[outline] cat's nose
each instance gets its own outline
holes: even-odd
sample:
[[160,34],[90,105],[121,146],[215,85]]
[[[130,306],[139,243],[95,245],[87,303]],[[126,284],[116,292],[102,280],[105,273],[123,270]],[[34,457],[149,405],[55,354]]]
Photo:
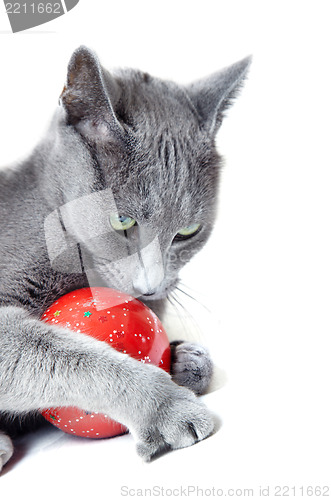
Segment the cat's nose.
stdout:
[[136,262],[136,267],[133,273],[132,280],[132,284],[135,296],[152,296],[158,291],[164,278],[164,274],[163,259],[158,239],[156,236],[151,242],[140,250],[139,257]]
[[147,290],[139,289],[138,287],[134,287],[134,292],[137,297],[141,296],[146,297],[150,297],[156,294],[156,290],[150,291],[151,290],[145,291]]
[[135,297],[142,296],[153,296],[157,291],[162,280],[164,275],[160,271],[156,266],[155,266],[146,270],[146,268],[141,268],[137,273],[133,281],[133,287]]
[[142,295],[147,296],[151,296],[155,295],[155,291],[151,291],[153,292],[148,292],[147,294],[146,292]]

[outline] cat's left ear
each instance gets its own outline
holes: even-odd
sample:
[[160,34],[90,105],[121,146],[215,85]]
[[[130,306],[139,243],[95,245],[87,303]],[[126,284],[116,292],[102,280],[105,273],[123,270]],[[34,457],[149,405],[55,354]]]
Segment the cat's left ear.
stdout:
[[215,134],[220,126],[226,110],[231,104],[240,89],[247,74],[251,61],[252,57],[248,57],[218,72],[213,74],[206,78],[197,81],[185,88],[197,111],[202,127],[211,135]]
[[67,82],[61,94],[60,99],[67,113],[67,120],[69,124],[74,126],[82,135],[92,140],[97,142],[120,138],[124,132],[122,127],[115,114],[111,100],[116,102],[119,92],[116,82],[105,71],[102,67],[93,51],[84,46],[80,46],[73,54],[68,66]]

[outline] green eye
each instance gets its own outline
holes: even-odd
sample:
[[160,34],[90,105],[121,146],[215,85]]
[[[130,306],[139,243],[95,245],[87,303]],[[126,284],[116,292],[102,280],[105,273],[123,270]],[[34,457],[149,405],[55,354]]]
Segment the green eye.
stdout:
[[177,233],[176,238],[177,239],[184,239],[194,235],[196,233],[197,233],[201,226],[201,225],[197,223],[198,224],[193,224],[189,226],[183,228]]
[[136,221],[132,218],[128,216],[123,216],[112,214],[110,216],[110,221],[111,225],[115,230],[124,231],[129,229],[135,225]]

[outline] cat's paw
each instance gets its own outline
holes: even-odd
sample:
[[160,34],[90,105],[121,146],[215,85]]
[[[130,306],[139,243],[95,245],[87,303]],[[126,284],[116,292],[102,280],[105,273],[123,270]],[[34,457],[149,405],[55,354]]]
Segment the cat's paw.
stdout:
[[12,442],[10,438],[5,434],[1,432],[0,433],[0,472],[5,464],[8,462],[12,455],[14,450]]
[[172,350],[172,363],[171,370],[172,378],[178,385],[187,387],[193,391],[194,393],[199,395],[204,393],[208,387],[213,373],[213,364],[211,358],[207,349],[199,344],[187,342],[173,342],[171,346]]
[[209,411],[205,406],[192,392],[185,388],[173,384],[175,389],[172,392],[159,408],[153,419],[139,431],[137,449],[138,453],[146,462],[167,451],[187,447],[192,445],[206,438],[212,434],[215,427],[215,423],[213,418]]

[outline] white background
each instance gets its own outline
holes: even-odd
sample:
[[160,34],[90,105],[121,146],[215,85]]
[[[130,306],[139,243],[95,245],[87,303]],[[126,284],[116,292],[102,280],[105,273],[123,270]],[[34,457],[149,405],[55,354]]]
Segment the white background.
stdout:
[[330,132],[330,25],[329,2],[281,1],[221,1],[95,1],[81,0],[77,7],[59,19],[24,33],[12,34],[2,4],[0,8],[1,113],[0,126],[0,163],[4,165],[24,156],[40,138],[50,118],[65,80],[66,65],[72,51],[82,43],[96,50],[106,67],[133,66],[159,76],[185,82],[204,76],[249,54],[254,57],[249,77],[241,96],[229,113],[218,136],[220,150],[227,159],[222,178],[219,214],[212,239],[182,276],[210,312],[191,301],[185,302],[199,329],[186,317],[183,321],[193,329],[185,336],[202,340],[212,353],[224,386],[205,397],[205,401],[223,422],[219,432],[196,446],[170,454],[149,465],[143,464],[136,455],[131,436],[103,441],[86,441],[69,437],[56,430],[22,441],[13,464],[6,468],[0,480],[0,496],[26,494],[30,489],[38,500],[49,494],[84,498],[120,498],[122,485],[137,488],[192,486],[221,489],[253,488],[257,499],[260,486],[270,486],[270,497],[274,496],[276,485],[294,487],[288,494],[303,498],[300,487],[330,485],[331,416],[330,405],[330,304],[331,270],[330,217],[331,213]]

